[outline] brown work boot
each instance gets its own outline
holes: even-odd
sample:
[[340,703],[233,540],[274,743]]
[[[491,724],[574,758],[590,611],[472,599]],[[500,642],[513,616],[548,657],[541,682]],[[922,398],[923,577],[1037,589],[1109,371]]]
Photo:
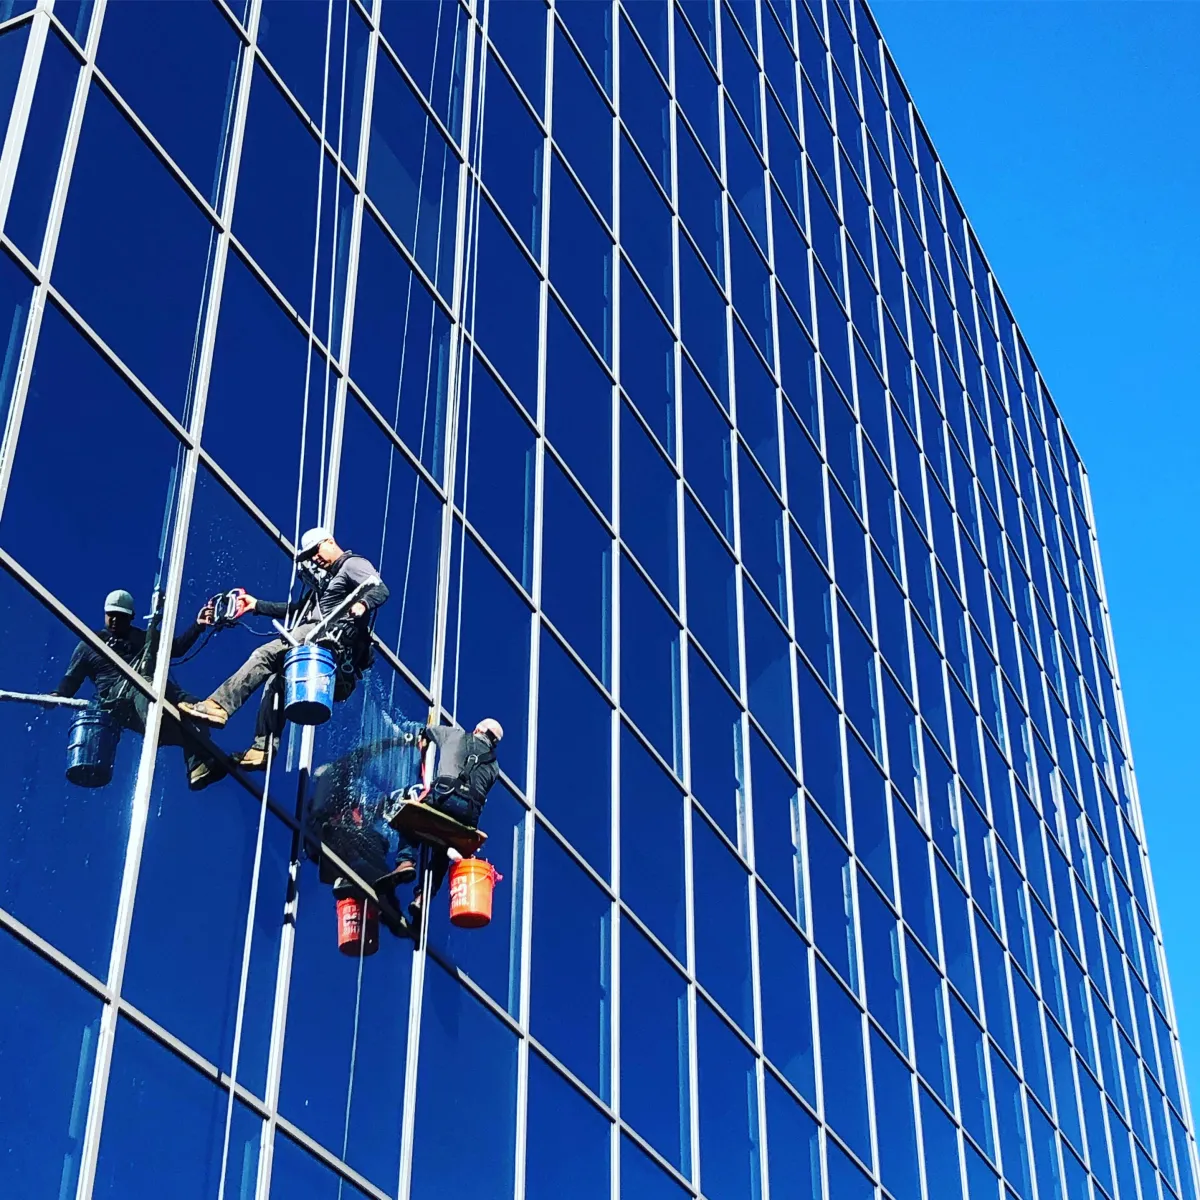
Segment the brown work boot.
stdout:
[[227,775],[227,771],[221,764],[214,762],[201,762],[191,769],[189,773],[189,788],[193,791],[202,790],[223,778]]
[[244,771],[261,771],[266,769],[267,761],[267,750],[253,746],[248,749],[232,756],[233,761]]
[[229,716],[228,712],[220,705],[212,699],[205,699],[195,703],[180,702],[178,708],[184,715],[200,722],[220,728],[226,724]]

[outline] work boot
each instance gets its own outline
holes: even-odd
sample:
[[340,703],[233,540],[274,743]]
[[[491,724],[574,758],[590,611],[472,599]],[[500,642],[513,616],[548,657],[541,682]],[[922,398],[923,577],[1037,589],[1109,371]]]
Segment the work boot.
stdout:
[[212,699],[205,699],[198,702],[180,702],[178,708],[184,715],[200,722],[221,728],[227,723],[229,715],[225,709]]
[[267,762],[267,751],[261,747],[252,746],[246,750],[232,756],[233,761],[244,771],[261,771],[266,770]]
[[201,762],[189,771],[188,779],[189,789],[193,791],[203,790],[228,775],[226,769],[218,763],[212,762]]
[[406,858],[398,858],[393,869],[378,881],[382,886],[393,887],[412,882],[417,876],[416,866],[413,860]]

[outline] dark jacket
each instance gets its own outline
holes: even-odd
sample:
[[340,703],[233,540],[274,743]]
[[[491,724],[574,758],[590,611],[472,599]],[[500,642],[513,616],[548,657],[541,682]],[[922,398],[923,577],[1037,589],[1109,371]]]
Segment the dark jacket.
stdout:
[[481,810],[491,787],[499,776],[499,769],[491,741],[452,726],[429,726],[424,735],[439,746],[435,786],[460,796]]
[[[356,587],[379,573],[365,557],[346,551],[326,570],[317,569],[310,574],[316,580],[298,601],[292,603],[258,600],[255,611],[265,616],[284,620],[292,618],[318,620],[336,610]],[[352,629],[357,638],[365,639],[369,633],[371,613],[389,599],[390,592],[386,585],[380,582],[362,592],[358,598],[368,609],[362,617],[351,618],[347,607],[343,618],[338,618],[333,624]]]
[[[75,696],[85,679],[92,679],[98,699],[105,700],[122,690],[127,681],[120,671],[102,654],[88,643],[80,642],[73,653],[64,676],[56,688],[54,694],[67,697]],[[142,661],[147,639],[147,631],[132,625],[125,635],[117,635],[106,628],[95,631],[98,638],[105,642],[116,655],[147,678],[151,676],[153,665],[152,656],[148,656],[149,661]],[[192,647],[204,629],[200,624],[194,624],[172,640],[171,651],[172,660],[181,657]]]

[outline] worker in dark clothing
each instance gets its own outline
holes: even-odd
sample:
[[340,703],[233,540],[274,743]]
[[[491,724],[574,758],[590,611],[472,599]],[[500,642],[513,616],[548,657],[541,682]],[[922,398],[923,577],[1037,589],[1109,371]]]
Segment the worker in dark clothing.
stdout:
[[[296,559],[309,587],[298,603],[273,602],[245,596],[247,611],[282,620],[297,620],[290,630],[296,642],[302,642],[321,625],[316,642],[333,650],[338,660],[338,685],[334,700],[343,701],[353,690],[355,681],[370,665],[373,657],[370,638],[371,614],[388,599],[389,591],[367,559],[341,548],[328,529],[318,527],[304,532]],[[253,745],[234,758],[244,770],[258,770],[266,767],[269,738],[277,745],[282,729],[281,705],[277,703],[289,642],[281,637],[262,645],[208,699],[180,706],[185,715],[219,728],[265,683]]]
[[[492,718],[485,718],[469,733],[462,729],[446,726],[427,726],[421,740],[423,749],[432,744],[437,746],[436,773],[428,790],[421,798],[423,802],[471,828],[477,827],[489,791],[500,774],[494,751],[504,734],[500,723]],[[416,875],[416,847],[402,837],[397,853],[396,865],[387,881],[390,886],[412,881]],[[447,851],[438,849],[434,854],[432,864],[432,895],[436,895],[450,866]],[[414,926],[420,926],[423,898],[419,888],[409,909]]]
[[[144,734],[149,701],[145,694],[133,685],[109,659],[88,643],[82,641],[72,654],[66,672],[53,693],[58,696],[74,697],[85,680],[93,681],[96,703],[112,712],[121,727]],[[105,627],[95,633],[120,658],[146,679],[153,675],[156,638],[133,624],[134,600],[128,591],[120,589],[108,593],[104,605]],[[183,747],[190,787],[198,791],[227,773],[194,742],[185,742],[180,724],[166,714],[160,729],[159,744]],[[211,613],[203,608],[195,622],[171,641],[171,659],[177,659],[187,653],[212,621]],[[168,678],[165,694],[168,701],[180,708],[191,698],[172,680]]]

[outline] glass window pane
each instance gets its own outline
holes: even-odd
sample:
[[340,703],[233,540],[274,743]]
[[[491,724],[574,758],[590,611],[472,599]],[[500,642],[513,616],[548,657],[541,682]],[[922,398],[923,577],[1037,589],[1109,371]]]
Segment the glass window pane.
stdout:
[[[719,407],[689,362],[685,360],[683,366],[684,473],[687,480],[715,523],[731,544],[734,540],[732,501],[732,451],[731,430]],[[689,545],[689,561],[693,550]]]
[[621,1193],[636,1197],[640,1200],[684,1200],[690,1194],[660,1167],[629,1137],[621,1137]]
[[812,1011],[808,947],[793,927],[770,901],[760,895],[758,906],[759,946],[761,968],[763,1037],[764,1049],[774,1065],[802,1096],[815,1104],[815,1067],[812,1032]]
[[817,990],[822,1051],[822,1073],[825,1113],[833,1128],[864,1161],[871,1162],[870,1136],[868,1125],[865,1070],[863,1057],[861,1012],[831,973],[822,964],[817,965]]
[[[430,961],[426,974],[412,1182],[413,1194],[433,1194],[443,1188],[450,1165],[464,1178],[485,1179],[498,1195],[513,1190],[517,1087],[517,1044],[515,1036],[439,966]],[[467,1061],[471,1064],[473,1084],[488,1100],[472,1120],[470,1138],[463,1138],[455,1122],[446,1120],[446,1114],[455,1111],[461,1100],[461,1078],[448,1064]]]
[[553,168],[550,225],[550,277],[555,287],[605,361],[611,361],[612,289],[612,242],[570,175],[556,158]]
[[[100,1002],[5,932],[0,938],[0,998],[6,1017],[0,1040],[0,1068],[9,1084],[0,1093],[0,1121],[5,1131],[6,1153],[0,1159],[0,1183],[9,1196],[70,1195],[75,1188],[92,1078],[94,1053],[99,1027]],[[28,1090],[31,1084],[37,1089],[35,1103]]]
[[748,1032],[753,1030],[749,900],[745,868],[701,816],[693,813],[692,825],[694,876],[705,883],[694,896],[696,932],[696,968],[698,979],[734,1021]]
[[374,629],[377,637],[394,650],[419,679],[428,682],[432,665],[438,557],[440,546],[442,502],[385,433],[352,397],[345,406],[342,456],[343,465],[338,484],[338,536],[345,545],[366,556],[390,582],[394,601],[379,609]]
[[552,457],[547,457],[544,472],[543,501],[542,604],[547,615],[606,686],[610,684],[610,620],[613,546],[611,536]]
[[[336,906],[329,886],[321,882],[317,865],[306,859],[301,862],[298,883],[298,903],[279,1102],[280,1112],[305,1132],[338,1153],[379,1187],[392,1188],[399,1173],[399,1148],[393,1132],[401,1121],[407,1040],[407,1011],[412,957],[404,943],[395,946],[387,932],[379,953],[370,959],[347,958],[338,949]],[[287,895],[286,886],[270,890],[261,899],[275,925],[281,924]],[[426,977],[426,1020],[422,1030],[423,1039],[430,1036],[429,1008],[435,995],[432,966]],[[345,1022],[330,1022],[332,1011],[351,1017]],[[269,994],[266,1000],[268,1022],[271,1002]]]
[[[5,226],[6,232],[33,262],[40,260],[43,238],[57,177],[64,140],[79,72],[79,60],[52,28],[47,38],[36,84]],[[21,45],[24,39],[7,38],[6,48],[10,54]],[[97,95],[93,96],[105,107],[111,107]]]
[[[381,21],[384,34],[427,98],[456,139],[459,134],[467,36],[467,16],[461,5],[440,0],[405,0],[383,5]],[[503,22],[493,19],[493,37]]]
[[741,844],[744,801],[744,758],[740,707],[693,647],[689,656],[689,716],[691,759],[690,788],[734,844]]
[[535,433],[519,409],[512,404],[489,371],[476,362],[469,381],[458,451],[460,464],[455,487],[468,519],[526,588],[531,587],[534,520]]
[[624,264],[621,273],[621,349],[620,382],[668,453],[675,454],[675,344],[671,331],[665,324],[642,286]]
[[679,630],[673,619],[628,559],[623,557],[621,572],[621,676],[622,704],[663,757],[677,769],[680,759]]
[[677,786],[624,724],[621,731],[621,822],[622,898],[681,962],[686,958],[684,873],[683,797]]
[[382,415],[436,479],[441,480],[444,468],[445,413],[449,366],[449,320],[378,223],[368,212],[364,214],[350,366],[352,376]]
[[[540,258],[541,246],[544,135],[502,67],[489,64],[482,144],[482,165],[484,182],[533,255]],[[406,8],[405,4],[392,4],[390,8]]]
[[797,1200],[822,1200],[819,1133],[816,1122],[802,1106],[768,1073],[766,1077],[766,1114],[768,1138],[768,1164],[772,1193],[793,1197]]
[[[610,900],[589,878],[547,832],[540,832],[535,847],[535,886],[532,952],[531,1030],[536,1038],[602,1098],[609,1098],[610,1005],[609,990]],[[571,1003],[563,1004],[563,997],[570,995]]]
[[[541,642],[538,731],[538,808],[604,878],[610,876],[610,780],[611,706],[550,633],[543,630]],[[580,771],[577,752],[582,739],[589,749],[587,770]]]
[[528,1127],[525,1172],[525,1195],[528,1200],[558,1200],[567,1195],[585,1200],[608,1200],[610,1189],[610,1124],[606,1117],[587,1100],[539,1055],[531,1052],[529,1067]]
[[[626,21],[621,21],[621,116],[653,171],[665,189],[670,189],[670,107],[668,95],[641,46],[631,34],[631,28]],[[634,19],[644,25],[645,21],[635,12]]]
[[546,429],[552,442],[595,503],[607,514],[611,514],[612,472],[612,380],[555,300],[549,303],[546,399]]
[[746,667],[750,708],[780,751],[790,759],[795,756],[792,704],[790,645],[786,634],[757,595],[748,587],[743,587],[745,623]]
[[624,1001],[621,1006],[621,1077],[622,1117],[684,1175],[690,1175],[690,1121],[687,987],[685,981],[635,927],[625,920],[621,928],[621,976]]
[[[204,431],[204,446],[277,527],[293,538],[318,517],[321,494],[322,434],[331,415],[334,383],[319,357],[310,354],[305,336],[239,257],[230,256],[226,272]],[[245,437],[246,422],[272,430],[275,453],[264,456],[254,439]]]
[[[203,889],[180,889],[178,866],[195,851],[195,828],[184,780],[173,772],[157,771],[138,879],[138,888],[122,991],[129,1000],[226,1072],[231,1066],[261,805],[239,787],[231,786],[205,818],[206,854],[211,855]],[[261,1094],[265,1086],[272,1009],[291,847],[291,832],[270,816],[264,829],[237,1080]],[[187,953],[179,953],[179,928],[188,928]]]
[[613,122],[611,110],[595,86],[582,62],[561,31],[557,29],[555,40],[554,73],[554,137],[605,219],[611,221],[612,209],[612,150]]
[[489,204],[484,203],[480,209],[476,274],[472,298],[473,330],[489,359],[525,406],[532,412],[537,392],[537,352],[539,293],[538,277]]
[[[122,1020],[116,1036],[93,1195],[113,1200],[136,1195],[169,1195],[198,1200],[213,1195],[221,1185],[227,1094],[133,1025]],[[235,1105],[225,1176],[227,1189],[241,1182],[246,1155],[255,1157],[261,1124],[248,1110]]]
[[240,40],[217,6],[198,4],[180,5],[168,2],[117,6],[105,15],[97,63],[203,195],[215,204],[219,194],[232,113],[235,74],[240,58]]
[[[54,281],[63,293],[147,387],[177,416],[182,416],[190,397],[193,350],[207,289],[207,268],[215,231],[107,97],[96,90],[87,105],[55,260]],[[312,259],[312,224],[309,220],[303,308],[308,309],[309,265]],[[315,158],[308,161],[310,173],[315,171]]]
[[756,1073],[754,1056],[707,1004],[701,1002],[698,1009],[700,1164],[705,1194],[715,1200],[752,1200],[761,1194]]
[[740,682],[737,616],[736,567],[730,552],[689,497],[686,508],[685,524],[689,627],[728,682],[735,686]]
[[913,1109],[912,1074],[907,1066],[877,1032],[871,1031],[872,1068],[876,1114],[880,1117],[878,1127],[881,1179],[896,1200],[920,1200],[919,1152]]
[[669,208],[627,140],[623,138],[621,145],[621,169],[622,245],[646,285],[663,310],[670,316],[673,312],[672,236],[671,216]]
[[387,56],[380,54],[377,61],[366,190],[394,230],[443,294],[449,296],[453,278],[459,168],[459,160]]
[[447,637],[446,664],[447,689],[442,703],[452,702],[463,726],[471,729],[483,714],[494,714],[505,728],[506,736],[501,757],[503,769],[520,787],[525,785],[529,692],[530,612],[526,603],[485,556],[473,540],[463,540],[460,526],[454,533],[448,613],[452,615],[454,634]]

